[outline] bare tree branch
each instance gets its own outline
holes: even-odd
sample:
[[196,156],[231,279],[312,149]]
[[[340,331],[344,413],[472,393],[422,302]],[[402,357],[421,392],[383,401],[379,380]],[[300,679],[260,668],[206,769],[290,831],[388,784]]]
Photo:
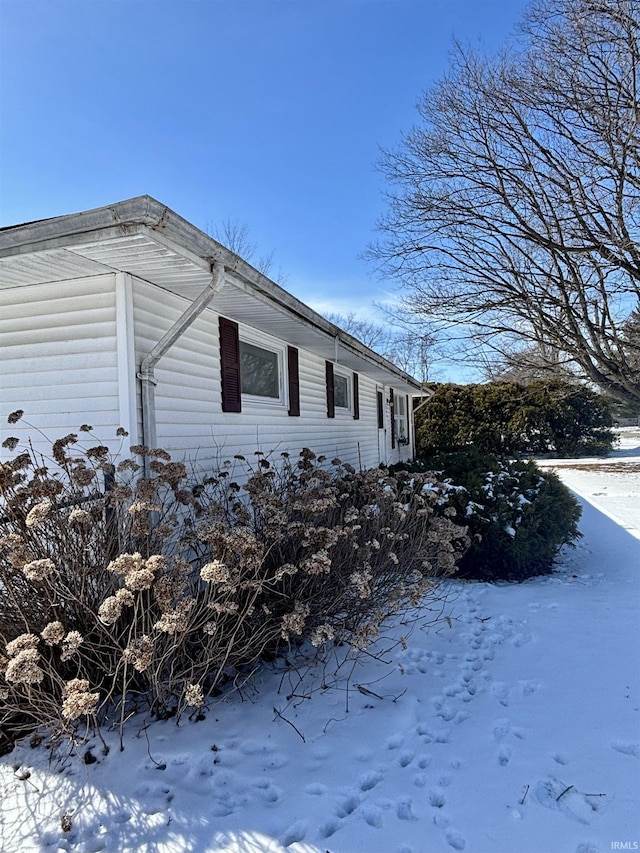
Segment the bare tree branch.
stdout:
[[404,305],[410,311],[454,328],[463,328],[485,354],[493,351],[502,359],[514,351],[556,353],[549,366],[563,362],[620,399],[640,401],[640,371],[624,326],[640,303],[640,105],[638,99],[640,0],[534,0],[522,25],[525,47],[510,47],[496,57],[487,57],[456,44],[449,74],[422,98],[419,107],[420,123],[408,132],[397,149],[384,151],[381,166],[388,182],[388,212],[380,224],[383,237],[368,253],[383,274],[393,276],[401,283]]

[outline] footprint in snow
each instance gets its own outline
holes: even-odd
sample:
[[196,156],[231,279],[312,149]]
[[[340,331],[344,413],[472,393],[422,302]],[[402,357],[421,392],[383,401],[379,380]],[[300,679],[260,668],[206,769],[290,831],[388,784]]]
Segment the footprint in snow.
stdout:
[[398,801],[396,810],[397,816],[400,820],[416,821],[417,817],[412,813],[412,802],[409,798]]
[[640,743],[634,742],[615,741],[610,745],[613,749],[620,753],[638,758],[640,758]]
[[502,766],[506,766],[508,764],[511,757],[512,751],[511,747],[507,745],[503,745],[499,750],[497,754],[498,763]]
[[375,806],[371,805],[364,805],[361,810],[362,816],[368,825],[375,828],[380,828],[383,824],[383,814],[381,810]]
[[499,703],[505,707],[509,707],[509,688],[505,683],[501,682],[496,682],[492,685],[491,690],[492,694],[498,699]]
[[336,812],[339,818],[343,818],[352,813],[357,809],[360,804],[360,799],[357,794],[353,793],[352,794],[345,796],[338,805]]
[[460,832],[452,828],[445,831],[445,839],[452,848],[456,850],[463,850],[466,845],[466,841]]
[[399,757],[399,763],[402,768],[406,767],[411,764],[415,757],[415,752],[409,751],[403,751]]
[[283,835],[281,841],[282,846],[286,848],[295,843],[305,839],[308,829],[308,824],[304,821],[297,821],[288,828]]
[[584,824],[589,824],[595,815],[604,806],[603,799],[581,793],[572,785],[568,785],[555,777],[550,777],[539,782],[532,794],[539,804],[551,809],[561,811],[568,816]]
[[446,798],[443,790],[437,789],[432,789],[429,794],[429,803],[432,807],[437,808],[442,808],[446,803]]
[[362,775],[359,779],[359,789],[364,792],[372,789],[382,781],[384,775],[379,771],[371,771]]
[[319,828],[319,835],[323,838],[329,838],[333,835],[339,830],[340,826],[340,821],[336,818],[332,817],[324,821]]
[[321,783],[311,783],[306,786],[304,790],[306,794],[318,796],[326,794],[328,790],[327,786]]

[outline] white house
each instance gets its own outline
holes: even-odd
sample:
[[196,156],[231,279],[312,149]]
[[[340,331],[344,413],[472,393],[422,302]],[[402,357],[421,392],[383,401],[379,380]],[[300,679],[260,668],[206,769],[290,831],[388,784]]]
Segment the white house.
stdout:
[[93,210],[0,229],[0,424],[15,409],[23,409],[30,428],[22,422],[3,428],[1,433],[39,441],[38,429],[54,440],[89,422],[102,442],[114,437],[119,426],[129,432],[129,444],[143,443],[203,465],[256,451],[297,454],[302,447],[366,468],[413,457],[412,397],[421,389],[417,381],[318,314],[154,198],[143,196]]

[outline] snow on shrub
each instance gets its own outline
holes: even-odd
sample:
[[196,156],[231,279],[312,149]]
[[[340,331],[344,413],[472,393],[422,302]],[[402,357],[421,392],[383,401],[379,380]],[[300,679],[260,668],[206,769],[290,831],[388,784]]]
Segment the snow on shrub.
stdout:
[[420,460],[418,467],[435,471],[450,487],[448,493],[450,503],[466,521],[472,545],[459,559],[457,576],[485,580],[523,580],[529,577],[550,572],[561,546],[572,543],[581,535],[578,530],[581,509],[576,499],[552,472],[542,472],[533,461],[501,460],[490,454],[483,454],[471,447],[464,450],[430,456]]

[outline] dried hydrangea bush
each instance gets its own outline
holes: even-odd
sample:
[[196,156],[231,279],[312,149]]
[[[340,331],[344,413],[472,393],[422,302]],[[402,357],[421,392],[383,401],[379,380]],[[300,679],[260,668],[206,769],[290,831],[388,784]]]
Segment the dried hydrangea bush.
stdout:
[[[258,452],[252,462],[238,456],[215,474],[194,482],[181,462],[173,462],[166,451],[133,446],[130,458],[113,458],[108,448],[95,441],[88,425],[52,443],[50,459],[42,459],[10,437],[3,444],[14,455],[0,467],[0,727],[15,736],[44,724],[66,732],[79,725],[120,725],[130,713],[143,710],[159,717],[199,711],[229,687],[240,687],[263,661],[285,653],[290,660],[302,645],[321,654],[337,642],[357,654],[369,646],[388,617],[439,597],[438,582],[451,574],[469,542],[448,501],[447,488],[429,474],[391,476],[384,470],[357,471],[336,459],[329,463],[305,448],[295,460],[282,453],[276,464]],[[143,477],[140,456],[150,456],[150,478]]]

